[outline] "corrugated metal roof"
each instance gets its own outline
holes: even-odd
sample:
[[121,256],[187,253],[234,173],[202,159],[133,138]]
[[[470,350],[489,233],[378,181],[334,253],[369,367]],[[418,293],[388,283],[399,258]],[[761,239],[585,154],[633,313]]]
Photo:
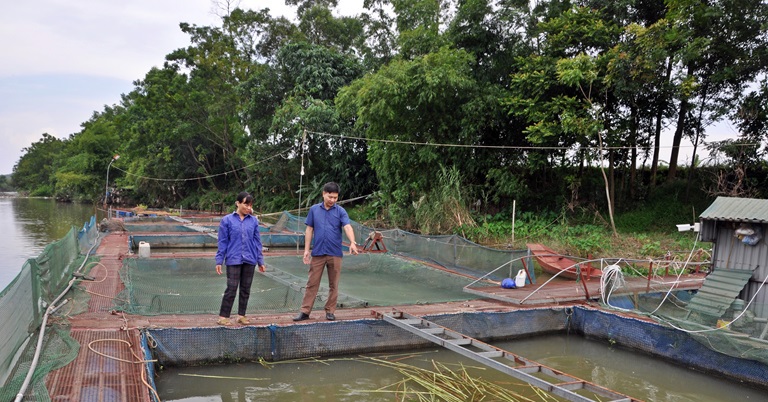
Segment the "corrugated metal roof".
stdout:
[[742,222],[768,223],[768,200],[762,199],[727,197],[718,197],[700,216],[701,220],[737,221]]
[[741,270],[715,269],[712,273],[707,276],[699,291],[694,295],[688,304],[688,309],[705,315],[718,318],[722,316],[731,305],[736,297],[742,290],[752,275],[752,271]]

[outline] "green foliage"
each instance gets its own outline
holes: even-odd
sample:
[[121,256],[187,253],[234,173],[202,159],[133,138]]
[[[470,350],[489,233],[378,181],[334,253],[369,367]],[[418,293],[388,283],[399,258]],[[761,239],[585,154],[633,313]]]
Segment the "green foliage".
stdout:
[[59,157],[65,148],[66,142],[58,139],[44,132],[40,140],[23,149],[24,153],[14,167],[13,180],[19,190],[49,196],[53,194],[52,188],[54,184],[54,176],[56,169],[55,162]]
[[454,233],[459,234],[474,242],[481,244],[498,244],[506,241],[512,237],[513,233],[513,224],[510,222],[505,222],[484,222],[478,225],[463,225],[455,229],[454,228]]
[[28,191],[28,195],[32,197],[50,197],[54,196],[54,190],[52,186],[48,185],[42,185]]
[[610,233],[606,228],[594,225],[578,225],[580,226],[568,227],[563,231],[564,243],[568,247],[576,250],[580,256],[586,256],[590,254],[597,255],[607,249],[610,243]]
[[664,254],[661,247],[661,241],[652,239],[648,234],[640,233],[635,233],[634,236],[637,242],[641,244],[639,251],[640,255],[646,257],[657,258]]
[[6,192],[15,191],[15,187],[12,179],[12,175],[0,175],[0,192]]
[[462,179],[458,168],[454,166],[447,168],[440,165],[440,172],[437,178],[436,186],[425,196],[414,203],[415,217],[419,225],[418,229],[423,234],[440,234],[452,232],[466,226],[473,227],[475,223],[471,216],[464,200],[464,195],[462,191]]
[[674,225],[684,223],[692,223],[698,219],[698,215],[714,200],[702,194],[686,197],[685,182],[667,183],[658,189],[653,199],[637,204],[634,209],[621,213],[616,219],[617,228],[620,232],[629,233],[658,232],[667,232],[676,230]]
[[466,138],[457,138],[456,133],[461,133],[462,108],[476,90],[476,82],[471,75],[471,57],[465,52],[442,47],[438,52],[410,60],[400,60],[392,62],[374,74],[370,74],[341,90],[337,100],[338,107],[347,117],[357,116],[356,125],[365,129],[366,136],[377,141],[369,142],[368,159],[371,165],[376,167],[376,172],[382,192],[391,206],[392,218],[402,225],[414,210],[412,206],[435,188],[435,182],[430,179],[439,176],[441,161],[450,160],[468,160],[471,152],[465,149],[434,147],[392,143],[388,141],[472,144],[474,140],[468,132]]
[[58,199],[69,200],[77,199],[77,197],[87,193],[86,189],[90,186],[91,178],[89,175],[61,171],[56,173],[56,184],[54,196]]
[[[118,103],[93,114],[80,131],[61,141],[47,134],[27,148],[14,168],[13,185],[22,192],[96,201],[104,195],[104,176],[114,153],[122,155],[109,172],[110,186],[131,190],[133,200],[148,205],[206,209],[245,189],[253,193],[262,212],[292,209],[316,201],[319,185],[331,180],[341,184],[344,199],[377,194],[359,213],[363,218],[431,233],[462,233],[479,241],[505,243],[513,232],[508,217],[515,201],[518,209],[514,244],[546,240],[577,253],[604,250],[608,204],[615,208],[619,233],[665,233],[677,223],[690,222],[711,200],[700,191],[768,198],[768,164],[760,144],[766,140],[766,85],[756,85],[768,70],[767,4],[760,0],[729,2],[598,2],[590,3],[469,0],[463,1],[413,0],[366,2],[366,14],[338,17],[335,1],[289,0],[298,7],[297,18],[272,17],[267,10],[229,10],[217,26],[179,25],[190,46],[170,51],[163,67],[150,69]],[[676,142],[689,135],[700,146],[705,129],[728,114],[741,127],[742,138],[709,145],[719,166],[692,165],[687,183],[675,181],[677,146],[666,163],[654,149],[663,128],[674,127]],[[664,251],[669,245],[653,236],[635,247],[648,252]],[[666,173],[670,183],[659,187],[656,177]],[[474,226],[469,206],[481,225]]]

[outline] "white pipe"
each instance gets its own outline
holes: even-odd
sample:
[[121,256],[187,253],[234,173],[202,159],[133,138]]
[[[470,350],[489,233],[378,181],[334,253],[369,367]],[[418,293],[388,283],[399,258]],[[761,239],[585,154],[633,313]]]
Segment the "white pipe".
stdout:
[[[47,307],[41,326],[35,353],[28,372],[22,385],[16,397],[15,402],[21,402],[31,381],[34,372],[42,349],[42,345],[46,328],[48,316],[56,311],[60,306],[56,306],[56,304],[72,287],[75,281],[81,278],[74,277],[74,278],[70,280],[67,288]],[[96,241],[86,254],[83,262],[76,272],[79,272],[85,265],[88,260],[87,257],[99,242]],[[97,239],[98,240],[99,234],[97,230]],[[62,304],[66,303],[66,299]]]

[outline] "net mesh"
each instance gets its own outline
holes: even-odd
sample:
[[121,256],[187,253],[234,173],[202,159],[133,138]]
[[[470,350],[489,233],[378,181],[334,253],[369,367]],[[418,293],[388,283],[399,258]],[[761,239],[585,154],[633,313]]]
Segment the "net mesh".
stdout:
[[[167,314],[218,314],[223,294],[226,287],[226,277],[215,273],[215,264],[211,258],[157,259],[147,259],[135,258],[124,260],[120,275],[125,288],[116,298],[116,308],[134,314],[150,315]],[[256,275],[252,284],[248,308],[248,314],[269,311],[275,312],[296,311],[300,307],[302,296],[301,292],[265,275]]]
[[[0,294],[0,339],[4,340],[0,346],[0,400],[13,400],[20,390],[29,369],[34,353],[40,326],[47,307],[67,286],[72,274],[81,264],[98,240],[98,234],[94,216],[79,230],[74,227],[61,239],[48,245],[38,257],[27,260],[17,276]],[[34,401],[50,401],[43,379],[47,373],[68,363],[76,357],[78,347],[69,335],[67,328],[54,325],[44,336],[42,356],[39,360],[32,377],[32,382],[25,395],[25,400]]]
[[[215,274],[213,260],[204,258],[164,259],[133,258],[124,260],[120,275],[126,288],[116,297],[116,309],[141,315],[218,313],[223,293],[226,287],[226,278]],[[466,300],[475,298],[461,289],[476,278],[452,273],[397,256],[385,254],[362,254],[343,257],[342,274],[338,307],[354,307],[427,303]],[[251,314],[296,311],[300,308],[307,274],[307,266],[303,264],[300,256],[267,256],[265,260],[267,271],[264,275],[257,274],[253,282],[247,311]],[[315,306],[322,309],[327,297],[327,277],[323,275]]]
[[[505,250],[489,248],[479,245],[457,235],[441,236],[422,236],[398,229],[379,230],[362,225],[357,222],[351,221],[357,244],[365,244],[367,239],[375,232],[381,234],[386,250],[390,253],[406,256],[443,267],[473,277],[479,277],[486,276],[490,279],[498,281],[506,277],[513,277],[512,273],[524,268],[522,259],[527,256],[527,250]],[[274,228],[279,226],[280,230],[288,230],[303,233],[306,228],[303,222],[304,218],[284,211]],[[349,242],[344,233],[344,242]],[[504,268],[497,271],[500,267]]]
[[621,293],[620,287],[611,290],[610,286],[603,290],[602,306],[608,310],[629,311],[652,320],[663,326],[686,334],[694,341],[709,349],[724,355],[748,360],[768,365],[768,321],[755,316],[754,311],[761,311],[766,307],[751,300],[747,303],[735,297],[743,284],[735,285],[735,280],[726,288],[716,286],[703,293],[710,294],[715,291],[717,302],[727,307],[722,310],[716,308],[710,311],[714,314],[708,314],[694,303],[690,303],[697,291],[676,291],[671,288],[675,282],[668,280],[664,281],[658,276],[668,268],[671,275],[678,275],[678,281],[688,270],[680,265],[672,264],[668,267],[661,264],[651,272],[650,293],[633,296],[609,296],[606,301],[605,295],[612,292]]
[[661,325],[686,333],[703,346],[719,353],[730,356],[747,359],[768,364],[768,343],[765,339],[767,330],[765,320],[756,319],[751,310],[744,311],[740,309],[729,308],[721,317],[715,317],[688,310],[686,304],[691,298],[691,292],[675,292],[668,295],[661,293],[639,296],[638,301],[637,313],[647,315]]
[[[522,262],[528,252],[521,250],[498,250],[480,246],[458,236],[421,236],[397,229],[377,230],[352,221],[356,241],[361,245],[375,233],[380,234],[387,252],[344,256],[338,307],[380,306],[468,300],[474,297],[462,291],[465,286],[497,286],[504,277],[511,277],[524,266]],[[216,313],[225,287],[224,279],[213,274],[212,263],[206,260],[126,260],[122,274],[127,290],[120,297],[130,302],[117,306],[131,313],[145,314]],[[651,294],[633,299],[615,296],[605,308],[619,307],[656,320],[659,324],[685,332],[703,345],[730,356],[750,359],[768,364],[768,343],[761,339],[766,337],[766,323],[749,314],[725,328],[718,328],[718,319],[691,313],[685,306],[690,297],[689,292],[676,292],[665,296],[666,289],[658,288]],[[249,312],[282,312],[298,310],[308,269],[297,255],[266,258],[268,273],[255,281],[249,305]],[[303,233],[306,227],[301,217],[284,211],[266,233]],[[314,308],[322,308],[327,294],[327,282],[324,276]],[[733,317],[730,311],[722,317]]]
[[[53,326],[47,330],[43,340],[41,358],[39,358],[32,376],[30,384],[24,396],[24,401],[51,401],[44,379],[47,374],[68,364],[76,358],[81,346],[69,335],[69,329],[65,326]],[[30,342],[22,349],[22,353],[9,379],[0,390],[0,400],[13,401],[20,389],[31,366],[34,357],[37,337],[39,332],[33,334],[35,339]]]

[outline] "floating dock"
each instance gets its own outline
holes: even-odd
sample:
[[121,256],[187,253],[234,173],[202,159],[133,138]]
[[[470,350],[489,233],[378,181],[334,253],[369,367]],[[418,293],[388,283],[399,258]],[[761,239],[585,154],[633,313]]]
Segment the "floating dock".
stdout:
[[[348,302],[336,311],[337,322],[325,322],[322,312],[314,312],[310,320],[294,323],[304,278],[288,265],[300,259],[302,249],[272,248],[264,252],[269,272],[257,275],[260,288],[251,294],[250,326],[217,327],[218,305],[225,282],[213,272],[215,248],[166,252],[154,246],[148,258],[139,258],[133,236],[173,236],[177,232],[163,232],[148,222],[137,221],[133,229],[127,220],[122,230],[109,231],[101,236],[94,254],[99,263],[90,265],[89,280],[78,281],[79,292],[89,295],[85,309],[69,314],[60,308],[54,321],[64,324],[69,336],[80,346],[73,361],[52,370],[45,376],[44,389],[52,400],[123,401],[149,402],[157,399],[153,389],[156,359],[167,359],[184,364],[199,364],[222,359],[225,355],[233,358],[282,360],[314,356],[425,347],[436,333],[420,328],[415,331],[404,328],[421,319],[458,339],[473,339],[468,342],[453,341],[452,347],[462,344],[483,345],[478,339],[522,336],[582,327],[593,336],[605,336],[620,325],[644,334],[640,339],[662,333],[666,337],[686,337],[646,317],[624,312],[603,311],[597,301],[601,295],[600,281],[543,281],[515,289],[501,289],[498,279],[490,276],[481,285],[465,286],[476,279],[508,261],[517,260],[517,255],[496,253],[498,261],[487,262],[476,273],[466,264],[453,264],[439,259],[449,252],[434,252],[439,245],[452,252],[454,261],[466,261],[478,251],[447,237],[433,237],[423,240],[428,246],[405,246],[405,235],[389,233],[381,236],[388,250],[385,257],[380,247],[371,253],[346,258],[341,290]],[[354,288],[344,289],[345,279],[354,282],[357,271],[431,288],[443,285],[455,293],[441,301],[435,292],[434,300],[395,303],[377,300],[369,289],[357,294]],[[556,381],[535,380],[533,384],[568,400],[636,400],[555,370]],[[615,296],[699,290],[704,280],[703,272],[683,275],[655,277],[652,283],[645,278],[627,278],[625,286]],[[760,364],[748,368],[758,384],[768,381],[768,367]],[[520,378],[527,378],[527,366],[546,371],[551,369],[523,359],[525,367],[509,369]],[[233,340],[229,350],[210,346],[223,336]],[[633,347],[652,353],[655,345],[629,340]],[[139,292],[157,292],[150,302],[138,306],[136,300],[147,300]],[[498,350],[477,351],[481,359],[496,357]],[[420,263],[414,262],[415,248],[428,250]],[[710,362],[727,368],[740,363],[734,360]],[[592,390],[596,397],[573,394],[574,389]],[[42,391],[40,386],[29,388],[26,397]],[[712,360],[702,355],[701,361],[686,362],[695,366]],[[156,224],[171,228],[179,223],[163,221]],[[664,351],[660,356],[675,359],[674,351]],[[160,284],[166,274],[178,280]],[[149,269],[149,279],[142,279],[141,269]],[[207,282],[216,290],[204,295]],[[394,324],[393,317],[410,319]],[[408,300],[408,295],[396,295],[395,299]],[[152,284],[163,289],[145,290]],[[362,240],[369,234],[356,233]],[[176,283],[190,288],[173,288]]]

